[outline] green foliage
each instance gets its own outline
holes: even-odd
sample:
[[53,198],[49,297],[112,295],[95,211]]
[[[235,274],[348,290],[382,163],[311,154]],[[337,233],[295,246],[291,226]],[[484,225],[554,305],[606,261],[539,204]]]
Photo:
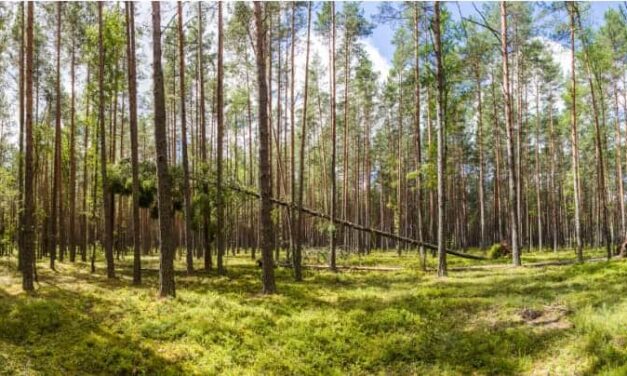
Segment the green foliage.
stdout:
[[501,243],[496,243],[491,246],[487,253],[487,257],[491,259],[495,259],[507,257],[507,256],[511,255],[511,250],[506,246]]

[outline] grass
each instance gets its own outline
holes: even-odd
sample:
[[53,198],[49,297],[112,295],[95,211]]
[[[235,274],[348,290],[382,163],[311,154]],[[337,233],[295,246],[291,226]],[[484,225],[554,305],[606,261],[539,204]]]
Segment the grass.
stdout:
[[[395,252],[376,252],[365,257],[347,256],[340,264],[402,266],[404,270],[388,272],[362,271],[336,273],[306,270],[304,283],[293,283],[288,269],[277,268],[279,294],[268,297],[260,295],[260,272],[247,255],[227,257],[228,275],[199,272],[186,276],[182,262],[178,266],[176,299],[157,299],[157,258],[145,258],[144,285],[131,287],[131,259],[120,261],[117,280],[107,281],[101,262],[96,273],[91,275],[87,264],[60,263],[56,273],[39,264],[39,287],[32,297],[20,292],[20,279],[14,270],[15,260],[0,262],[0,375],[254,375],[265,374],[288,375],[346,374],[487,375],[531,374],[542,375],[627,375],[627,260],[534,268],[478,269],[452,272],[446,280],[420,272],[415,251],[398,257]],[[523,255],[524,262],[573,258],[572,252],[540,252]],[[450,257],[451,266],[483,263]],[[524,318],[526,311],[539,313],[539,319]]]

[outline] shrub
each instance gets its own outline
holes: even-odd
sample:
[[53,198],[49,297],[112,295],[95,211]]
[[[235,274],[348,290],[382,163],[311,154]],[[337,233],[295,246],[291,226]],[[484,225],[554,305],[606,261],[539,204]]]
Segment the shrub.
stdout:
[[492,246],[488,251],[488,255],[487,253],[488,258],[492,259],[496,259],[500,258],[505,257],[511,254],[511,251],[509,247],[505,242],[500,242],[502,243],[497,243],[493,245]]

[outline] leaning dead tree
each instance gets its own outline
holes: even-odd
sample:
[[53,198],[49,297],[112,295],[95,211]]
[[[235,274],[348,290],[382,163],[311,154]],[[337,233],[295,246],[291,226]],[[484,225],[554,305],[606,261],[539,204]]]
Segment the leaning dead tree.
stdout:
[[[419,241],[408,237],[402,236],[381,230],[368,227],[345,220],[336,218],[335,221],[343,226],[359,231],[361,231],[385,237],[398,241],[417,246],[421,246],[425,248],[437,251],[439,246],[433,244]],[[319,212],[303,206],[297,207],[289,202],[272,197],[270,200],[273,204],[289,208],[293,207],[294,210],[301,210],[302,212],[321,219],[330,220],[331,217],[327,214]],[[452,255],[464,258],[478,260],[482,260],[486,259],[485,257],[454,251],[449,249],[445,249],[446,253]],[[233,185],[229,185],[228,188],[232,190],[259,198],[261,197],[259,193],[245,188]]]

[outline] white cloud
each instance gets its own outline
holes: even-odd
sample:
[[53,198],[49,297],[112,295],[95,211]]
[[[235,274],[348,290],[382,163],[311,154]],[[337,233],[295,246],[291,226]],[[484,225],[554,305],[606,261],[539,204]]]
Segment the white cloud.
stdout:
[[364,50],[368,53],[369,57],[373,64],[373,69],[379,73],[379,80],[382,82],[386,80],[390,69],[390,64],[387,60],[372,43],[368,40],[361,40],[364,47]]

